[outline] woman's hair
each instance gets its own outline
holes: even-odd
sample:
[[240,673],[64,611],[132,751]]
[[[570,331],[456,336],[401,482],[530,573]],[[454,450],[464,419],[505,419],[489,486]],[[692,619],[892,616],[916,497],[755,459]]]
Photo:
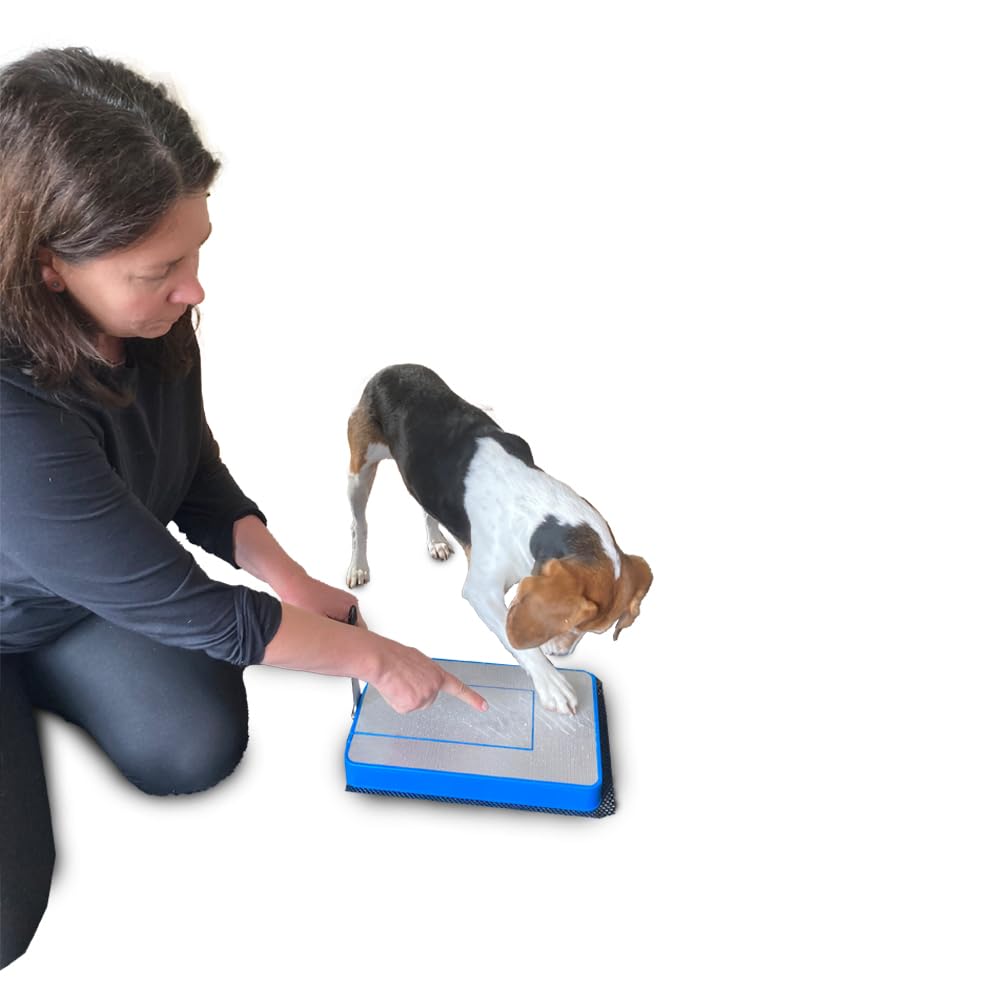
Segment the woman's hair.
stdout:
[[[165,87],[148,81],[119,62],[100,58],[83,48],[43,49],[0,69],[0,352],[4,363],[14,363],[31,374],[38,385],[55,390],[74,387],[109,403],[127,401],[100,375],[108,370],[96,348],[94,325],[66,294],[52,294],[42,280],[38,252],[43,248],[74,265],[130,246],[149,233],[180,197],[208,190],[222,164],[205,150],[188,114],[169,96]],[[171,377],[190,370],[195,326],[191,307],[163,338],[130,342],[130,349]]]

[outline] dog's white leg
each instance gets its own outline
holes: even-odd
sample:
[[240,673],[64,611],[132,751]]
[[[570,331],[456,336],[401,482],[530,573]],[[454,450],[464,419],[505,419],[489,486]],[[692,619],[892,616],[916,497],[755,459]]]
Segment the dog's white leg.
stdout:
[[507,608],[497,581],[485,581],[474,575],[470,563],[470,573],[463,588],[463,595],[480,617],[529,675],[543,707],[549,710],[565,714],[575,714],[578,699],[571,686],[539,649],[515,649],[511,647],[506,634],[506,622]]
[[425,513],[425,521],[428,553],[436,560],[447,560],[455,551],[443,534],[437,521],[430,515]]
[[352,514],[352,558],[347,574],[347,587],[352,588],[366,584],[370,579],[370,571],[367,558],[367,529],[366,508],[377,468],[377,460],[365,464],[357,474],[348,474],[348,497]]

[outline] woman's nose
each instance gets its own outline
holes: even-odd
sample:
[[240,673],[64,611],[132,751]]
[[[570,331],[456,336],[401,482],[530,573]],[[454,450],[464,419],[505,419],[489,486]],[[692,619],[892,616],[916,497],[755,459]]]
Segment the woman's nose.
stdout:
[[205,292],[198,279],[196,272],[191,272],[178,283],[170,294],[169,299],[170,303],[192,306],[198,305],[205,299]]

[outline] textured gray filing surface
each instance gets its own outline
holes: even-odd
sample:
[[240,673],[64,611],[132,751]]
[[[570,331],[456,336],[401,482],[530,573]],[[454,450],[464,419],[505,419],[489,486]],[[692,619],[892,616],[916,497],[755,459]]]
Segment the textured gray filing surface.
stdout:
[[586,785],[593,785],[598,779],[598,754],[596,745],[592,675],[578,670],[560,670],[580,699],[576,716],[557,715],[541,708],[526,672],[515,666],[441,660],[441,665],[485,697],[490,707],[484,714],[443,693],[430,708],[402,715],[391,709],[372,685],[367,687],[348,752],[352,762]]

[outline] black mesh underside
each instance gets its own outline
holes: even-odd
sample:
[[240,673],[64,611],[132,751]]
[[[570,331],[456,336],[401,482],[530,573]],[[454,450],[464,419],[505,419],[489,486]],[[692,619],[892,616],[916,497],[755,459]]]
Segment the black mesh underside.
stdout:
[[601,801],[595,810],[585,813],[553,808],[510,804],[495,802],[425,795],[402,792],[385,791],[346,785],[346,791],[399,798],[414,799],[469,805],[474,805],[554,814],[600,818],[612,815],[616,809],[606,709],[602,682],[595,678],[597,693],[597,715],[600,737],[603,781]]

